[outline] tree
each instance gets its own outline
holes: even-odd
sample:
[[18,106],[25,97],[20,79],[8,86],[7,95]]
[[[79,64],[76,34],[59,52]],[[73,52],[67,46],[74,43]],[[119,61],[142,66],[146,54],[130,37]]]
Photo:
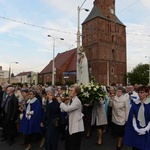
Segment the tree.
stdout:
[[135,85],[133,84],[138,84],[147,85],[149,81],[149,65],[147,64],[138,64],[131,72],[127,73],[127,77],[130,84]]

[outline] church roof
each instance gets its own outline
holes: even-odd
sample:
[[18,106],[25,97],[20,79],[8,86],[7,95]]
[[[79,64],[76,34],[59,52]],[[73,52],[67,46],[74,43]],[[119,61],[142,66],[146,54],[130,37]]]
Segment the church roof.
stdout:
[[125,26],[119,19],[116,15],[116,23],[120,24],[124,26]]
[[83,24],[97,17],[103,18],[109,20],[108,18],[104,16],[100,9],[96,6],[94,6],[90,13],[83,23]]
[[[58,69],[61,69],[64,64],[69,60],[70,61],[64,70],[65,72],[69,72],[77,70],[76,69],[76,48],[68,51],[66,51],[62,53],[58,53],[56,57],[55,58],[55,65],[54,63],[56,70]],[[49,63],[40,73],[41,74],[51,73],[52,71],[52,59]]]
[[[105,17],[99,8],[95,5],[88,16],[82,24],[83,24],[94,19],[98,17],[108,20],[111,20],[109,18]],[[116,18],[116,23],[120,24],[124,26],[126,26],[117,18],[119,17],[115,16]]]

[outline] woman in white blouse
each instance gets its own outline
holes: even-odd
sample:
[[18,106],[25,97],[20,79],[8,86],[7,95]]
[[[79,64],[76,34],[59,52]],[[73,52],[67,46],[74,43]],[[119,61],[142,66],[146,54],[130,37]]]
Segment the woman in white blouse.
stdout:
[[130,106],[129,105],[127,98],[125,97],[123,91],[125,90],[121,87],[118,87],[117,90],[116,95],[110,95],[110,99],[109,106],[112,107],[112,129],[115,133],[115,134],[118,138],[117,149],[115,150],[121,150],[122,145],[122,141],[124,134],[125,125],[128,117],[129,109]]
[[80,150],[81,143],[81,139],[82,133],[84,130],[83,120],[82,107],[81,102],[77,96],[80,90],[78,86],[76,85],[71,85],[70,88],[69,95],[71,99],[68,103],[67,105],[60,100],[62,99],[58,99],[59,104],[60,102],[60,107],[62,111],[64,111],[68,113],[68,125],[66,129],[67,134],[66,141],[66,150]]

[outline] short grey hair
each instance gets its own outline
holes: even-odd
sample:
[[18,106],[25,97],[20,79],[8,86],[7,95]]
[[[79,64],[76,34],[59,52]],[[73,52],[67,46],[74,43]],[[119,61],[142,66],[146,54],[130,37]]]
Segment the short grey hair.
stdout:
[[48,87],[44,90],[47,92],[49,91],[50,92],[53,94],[55,94],[55,89],[52,87]]
[[8,86],[7,89],[9,89],[13,94],[15,92],[15,88],[11,86]]

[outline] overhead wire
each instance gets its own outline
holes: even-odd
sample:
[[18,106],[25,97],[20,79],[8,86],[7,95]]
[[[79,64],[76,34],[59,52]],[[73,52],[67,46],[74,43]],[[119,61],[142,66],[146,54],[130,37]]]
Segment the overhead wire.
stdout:
[[[62,31],[57,29],[54,29],[46,27],[33,24],[25,22],[23,22],[18,20],[7,18],[3,16],[0,16],[1,19],[3,19],[14,22],[26,25],[38,28],[49,30],[57,32],[59,32],[67,34],[72,34],[76,35],[77,33],[70,32],[66,31]],[[120,11],[119,10],[118,14],[124,11],[134,5],[140,1],[142,0],[137,0],[131,4]],[[142,35],[144,36],[150,36],[150,35]],[[132,34],[134,35],[139,35],[139,34]],[[133,35],[129,33],[128,33],[127,34]],[[85,2],[87,0],[83,1]],[[143,34],[140,34],[141,35]]]
[[75,33],[66,31],[62,31],[57,29],[54,29],[46,27],[33,24],[25,22],[20,21],[13,19],[8,18],[1,16],[0,17],[0,18],[6,20],[18,23],[25,25],[26,25],[38,28],[49,30],[53,31],[58,32],[69,34],[77,34]]
[[134,2],[128,6],[118,12],[118,14],[124,11],[134,5],[140,1],[142,0],[138,0]]

